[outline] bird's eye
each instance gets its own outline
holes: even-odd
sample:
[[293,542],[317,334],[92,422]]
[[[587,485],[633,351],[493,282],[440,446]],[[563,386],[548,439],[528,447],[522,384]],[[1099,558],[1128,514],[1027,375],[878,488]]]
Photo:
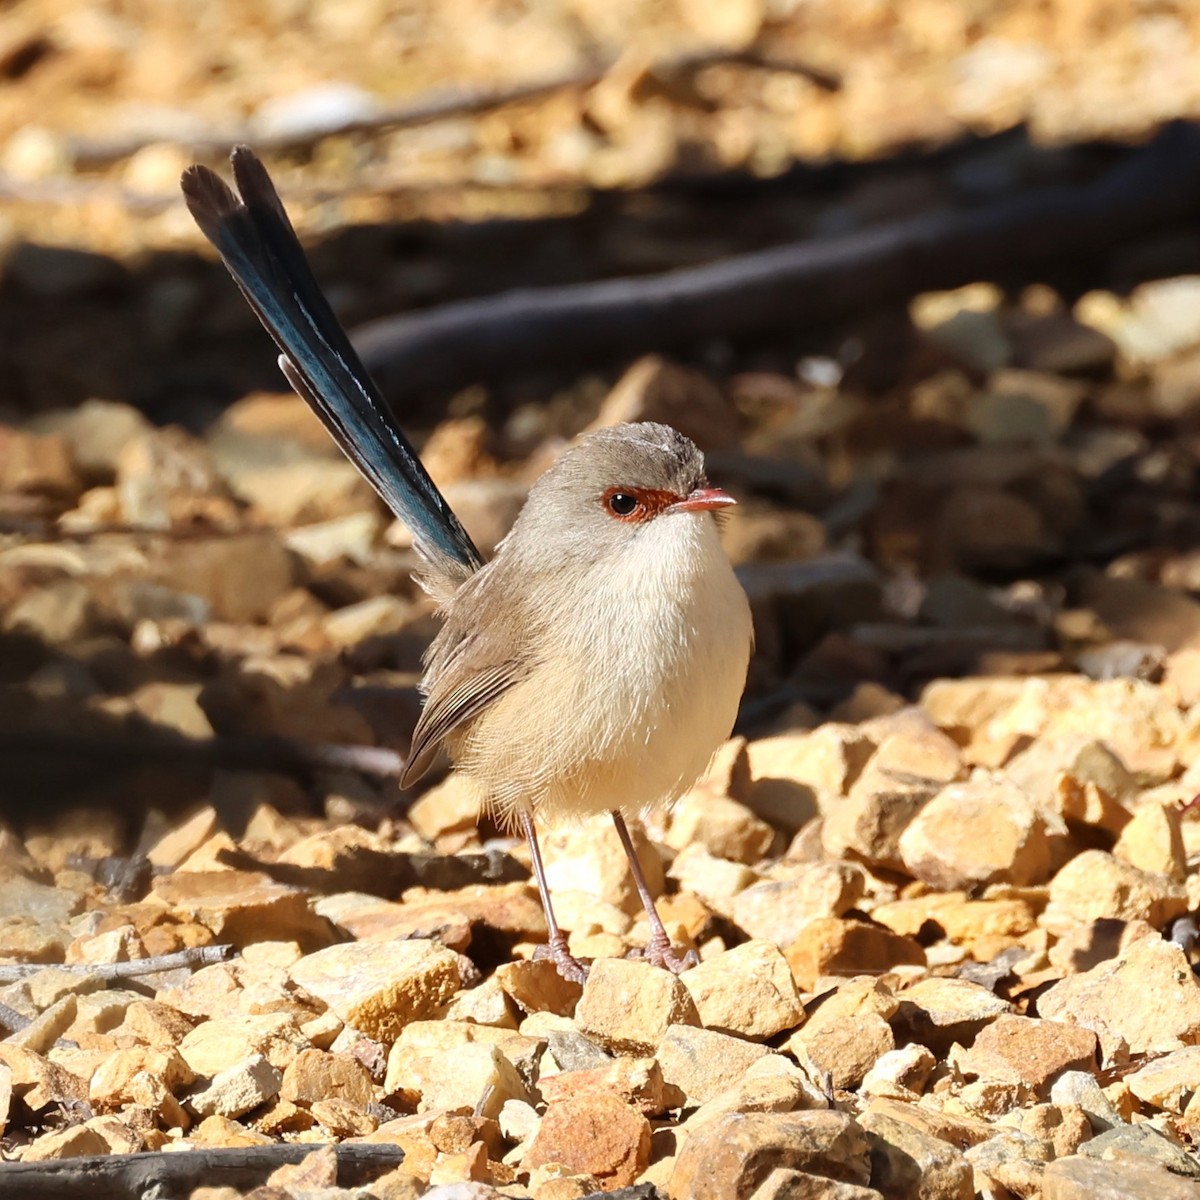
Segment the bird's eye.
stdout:
[[616,517],[630,517],[638,508],[640,503],[636,496],[628,492],[617,490],[608,495],[606,499],[607,507]]

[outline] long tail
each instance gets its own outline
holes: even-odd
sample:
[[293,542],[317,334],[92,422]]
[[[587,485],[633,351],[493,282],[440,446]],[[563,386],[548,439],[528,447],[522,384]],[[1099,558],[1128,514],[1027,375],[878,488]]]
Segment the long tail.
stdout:
[[292,387],[315,411],[337,443],[394,512],[411,529],[415,546],[427,562],[432,584],[439,591],[462,580],[482,565],[481,556],[407,441],[321,291],[265,167],[248,147],[236,147],[231,158],[238,195],[208,167],[192,166],[183,173],[181,185],[189,210],[281,351],[279,365]]

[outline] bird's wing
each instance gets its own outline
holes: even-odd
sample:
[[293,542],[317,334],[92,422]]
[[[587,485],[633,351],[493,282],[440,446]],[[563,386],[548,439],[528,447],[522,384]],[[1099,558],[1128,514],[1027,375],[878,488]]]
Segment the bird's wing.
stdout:
[[482,565],[482,558],[404,436],[317,283],[268,173],[248,147],[238,147],[231,155],[238,196],[211,169],[196,165],[185,171],[180,184],[192,216],[220,256],[250,304],[283,353],[279,362],[289,382],[320,418],[337,443],[393,511],[411,530],[416,548],[427,562],[435,589],[445,595]]
[[400,781],[401,787],[408,787],[426,773],[444,739],[453,731],[480,713],[528,673],[519,661],[510,657],[485,665],[470,661],[465,654],[460,659],[462,666],[439,675],[429,690],[423,710],[414,732],[405,770]]

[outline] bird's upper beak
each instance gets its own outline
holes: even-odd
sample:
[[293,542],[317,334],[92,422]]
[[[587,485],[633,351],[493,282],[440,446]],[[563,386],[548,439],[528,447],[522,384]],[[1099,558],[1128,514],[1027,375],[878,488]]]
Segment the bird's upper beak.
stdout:
[[727,492],[718,488],[707,487],[695,489],[684,498],[670,505],[668,512],[695,512],[716,510],[737,504],[736,499]]

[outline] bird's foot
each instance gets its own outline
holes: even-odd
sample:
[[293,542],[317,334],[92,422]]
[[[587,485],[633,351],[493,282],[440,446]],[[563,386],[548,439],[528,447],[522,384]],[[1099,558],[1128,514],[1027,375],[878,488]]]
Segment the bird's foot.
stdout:
[[695,949],[690,949],[681,956],[677,954],[668,939],[652,937],[645,949],[638,956],[653,965],[669,971],[677,975],[699,964],[699,959]]
[[546,945],[539,946],[533,956],[535,960],[552,959],[559,975],[565,980],[583,985],[587,981],[588,967],[569,951],[566,937],[560,933],[556,938],[552,938]]

